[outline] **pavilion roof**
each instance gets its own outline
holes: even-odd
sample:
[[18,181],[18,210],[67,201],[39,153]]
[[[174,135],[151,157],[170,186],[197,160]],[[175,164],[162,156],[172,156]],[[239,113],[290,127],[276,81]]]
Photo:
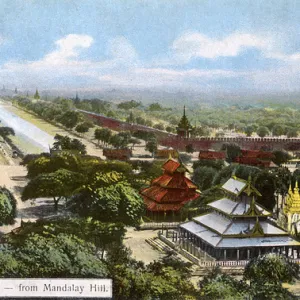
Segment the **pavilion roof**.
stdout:
[[181,175],[177,176],[167,174],[163,174],[163,175],[157,178],[152,181],[152,184],[158,185],[162,187],[172,188],[183,189],[197,189],[197,186],[189,179]]
[[157,202],[160,203],[174,203],[187,202],[197,198],[200,196],[200,193],[195,191],[182,190],[174,189],[168,189],[153,185],[141,191],[141,195],[147,198]]
[[[263,235],[259,236],[255,235],[250,236],[244,235],[240,235],[232,236],[231,231],[236,232],[240,229],[247,228],[248,224],[233,224],[228,228],[228,232],[227,236],[219,233],[213,230],[202,224],[197,223],[193,221],[189,221],[189,222],[181,224],[180,227],[188,231],[197,236],[211,245],[216,248],[235,248],[258,247],[287,246],[300,246],[300,242],[296,241],[287,234],[275,232],[281,230],[274,226],[264,222],[260,222],[261,228],[262,226],[264,233],[269,232],[269,235]],[[252,229],[257,221],[253,220],[250,229]]]
[[255,194],[259,196],[261,196],[260,192],[251,184],[251,177],[249,177],[248,181],[235,177],[237,176],[232,176],[228,181],[223,184],[222,189],[231,194],[238,196],[243,192],[244,192],[249,196],[254,193]]

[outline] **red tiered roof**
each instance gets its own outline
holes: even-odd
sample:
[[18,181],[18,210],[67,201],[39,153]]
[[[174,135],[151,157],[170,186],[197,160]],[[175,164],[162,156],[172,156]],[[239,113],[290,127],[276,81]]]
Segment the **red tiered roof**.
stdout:
[[183,165],[173,159],[169,159],[163,166],[164,174],[161,176],[153,180],[150,187],[143,189],[141,192],[148,210],[153,211],[178,211],[186,203],[190,201],[194,200],[200,196],[200,192],[195,190],[197,190],[197,186],[189,179],[185,177],[185,173],[186,169]]
[[226,156],[226,153],[224,152],[220,152],[207,150],[201,150],[199,153],[199,159],[203,159],[216,160],[218,159],[225,160]]
[[236,157],[234,161],[241,164],[245,164],[254,166],[258,166],[269,167],[271,166],[272,159],[274,159],[274,154],[271,152],[262,151],[256,150],[241,150],[242,157]]

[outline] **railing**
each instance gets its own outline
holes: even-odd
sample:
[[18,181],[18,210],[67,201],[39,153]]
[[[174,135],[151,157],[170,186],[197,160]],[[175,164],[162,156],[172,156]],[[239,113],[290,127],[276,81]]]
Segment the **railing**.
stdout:
[[168,229],[177,228],[180,223],[178,222],[165,222],[161,223],[155,222],[146,222],[140,225],[139,224],[139,229]]

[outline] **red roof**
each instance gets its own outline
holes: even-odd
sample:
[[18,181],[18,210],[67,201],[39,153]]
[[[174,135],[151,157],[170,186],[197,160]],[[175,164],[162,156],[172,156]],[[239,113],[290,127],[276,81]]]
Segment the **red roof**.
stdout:
[[226,153],[224,152],[220,152],[212,151],[206,150],[208,151],[200,151],[199,154],[199,159],[225,159],[226,157]]
[[131,157],[131,153],[132,154],[130,149],[103,149],[103,155],[107,157],[107,159],[127,160],[128,159]]
[[254,157],[236,157],[235,160],[235,162],[242,164],[245,164],[255,166],[260,166],[269,167],[271,163],[271,161],[269,160],[265,160]]
[[182,167],[180,163],[174,160],[170,159],[163,165],[164,172],[165,171],[163,175],[153,180],[150,187],[143,189],[141,192],[148,210],[155,211],[166,211],[171,210],[176,211],[180,209],[185,203],[193,200],[199,197],[200,193],[196,191],[197,187],[191,180],[185,177],[185,172],[175,172],[180,167]]
[[241,153],[243,157],[266,159],[272,160],[274,158],[274,154],[271,152],[256,150],[241,150]]
[[180,166],[181,164],[178,162],[172,159],[169,159],[162,167],[165,171],[171,174],[175,172]]
[[181,209],[184,204],[190,201],[192,201],[198,198],[200,194],[197,193],[192,197],[189,198],[184,201],[175,203],[158,203],[155,201],[146,197],[144,197],[144,203],[145,203],[148,210],[153,211],[177,211]]
[[197,189],[197,186],[189,179],[185,177],[180,175],[180,173],[176,173],[172,176],[168,174],[164,174],[161,176],[157,178],[152,181],[152,184],[160,185],[162,187],[174,188],[183,189],[189,188],[193,189]]

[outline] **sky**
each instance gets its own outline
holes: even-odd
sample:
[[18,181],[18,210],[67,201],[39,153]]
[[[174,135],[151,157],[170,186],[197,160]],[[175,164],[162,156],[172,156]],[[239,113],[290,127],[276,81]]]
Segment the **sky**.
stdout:
[[296,0],[187,0],[28,0],[0,0],[0,84],[8,88],[49,90],[53,89],[88,90],[100,90],[110,88],[152,89],[170,91],[191,91],[209,93],[271,93],[284,94],[300,92],[300,1]]

